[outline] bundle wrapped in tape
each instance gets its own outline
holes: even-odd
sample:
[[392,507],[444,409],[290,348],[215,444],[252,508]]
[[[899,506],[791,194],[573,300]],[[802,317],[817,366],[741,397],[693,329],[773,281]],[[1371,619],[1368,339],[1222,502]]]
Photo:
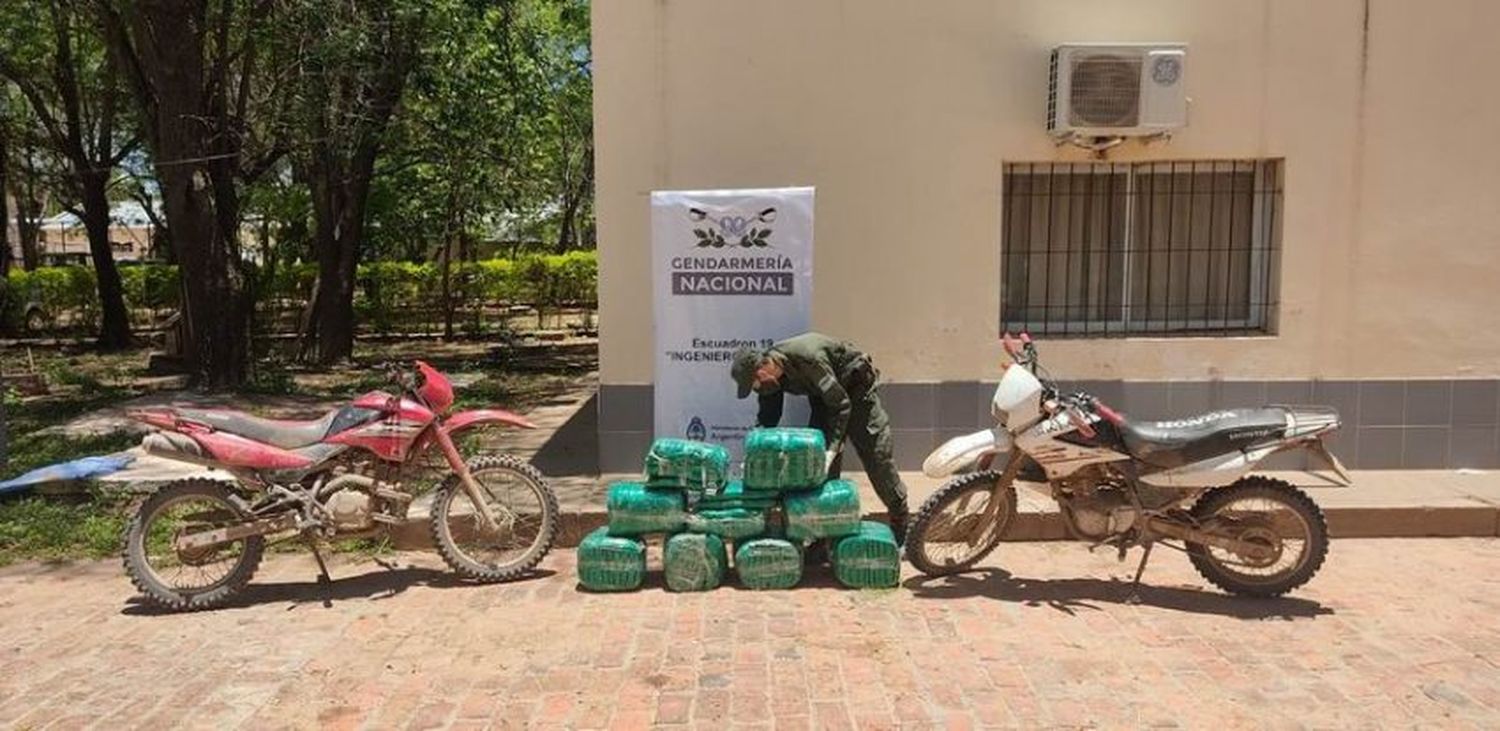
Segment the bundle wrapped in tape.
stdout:
[[749,489],[778,491],[805,489],[817,486],[826,478],[826,443],[822,432],[814,429],[788,428],[753,429],[745,440],[744,482]]
[[729,474],[729,456],[727,450],[720,445],[682,439],[665,438],[656,440],[652,445],[645,459],[646,482],[654,487],[674,487],[695,491],[716,490],[726,482]]
[[676,592],[694,592],[714,589],[722,583],[728,562],[724,541],[716,535],[693,533],[679,533],[668,539],[663,551],[663,565],[666,585],[669,590]]
[[684,527],[686,515],[686,501],[684,491],[676,488],[654,488],[638,482],[619,482],[611,485],[607,495],[607,514],[609,533],[615,536],[634,536],[656,533],[670,533],[678,531]]
[[580,542],[577,553],[579,584],[591,591],[629,591],[641,587],[646,571],[646,548],[643,542],[634,538],[610,536],[607,528],[600,527],[588,535]]
[[888,588],[897,586],[900,574],[900,549],[891,530],[886,524],[869,521],[861,521],[858,533],[837,540],[829,554],[836,578],[844,585],[851,588]]
[[786,535],[791,540],[812,540],[852,535],[859,532],[861,514],[858,491],[854,483],[842,479],[828,481],[817,489],[791,493],[785,497]]

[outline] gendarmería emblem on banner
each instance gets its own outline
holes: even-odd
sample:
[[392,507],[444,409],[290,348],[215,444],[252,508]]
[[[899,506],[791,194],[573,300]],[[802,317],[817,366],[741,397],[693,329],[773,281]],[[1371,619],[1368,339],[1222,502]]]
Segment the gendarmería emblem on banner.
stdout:
[[732,209],[710,210],[693,205],[687,212],[695,240],[692,250],[700,255],[686,254],[671,260],[671,286],[674,295],[757,295],[792,296],[795,290],[796,266],[790,257],[776,253],[772,241],[777,213],[776,207],[767,207],[750,213]]

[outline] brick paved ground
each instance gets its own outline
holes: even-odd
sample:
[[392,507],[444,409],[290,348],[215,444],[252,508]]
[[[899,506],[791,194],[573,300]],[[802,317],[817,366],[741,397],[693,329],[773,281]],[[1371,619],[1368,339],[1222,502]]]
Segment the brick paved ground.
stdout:
[[1007,544],[993,564],[1009,567],[950,582],[914,583],[895,591],[857,593],[832,588],[824,575],[796,592],[753,593],[730,589],[699,595],[672,595],[655,588],[631,595],[597,596],[575,592],[571,551],[553,554],[550,577],[502,587],[472,587],[453,582],[428,555],[403,554],[395,571],[371,563],[339,564],[332,609],[319,602],[309,559],[299,556],[272,559],[243,606],[210,613],[161,617],[130,601],[129,587],[115,563],[52,568],[33,565],[0,570],[0,728],[312,727],[435,728],[644,728],[657,724],[794,728],[1138,727],[1496,727],[1500,719],[1500,540],[1452,539],[1338,541],[1323,573],[1297,598],[1274,602],[1237,601],[1205,591],[1182,556],[1160,555],[1141,605],[1121,604],[1129,567],[1071,544]]

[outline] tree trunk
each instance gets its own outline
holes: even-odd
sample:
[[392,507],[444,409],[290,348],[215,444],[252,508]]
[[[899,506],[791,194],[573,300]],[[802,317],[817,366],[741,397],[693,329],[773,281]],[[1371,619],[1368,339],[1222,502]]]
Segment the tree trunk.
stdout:
[[208,35],[214,33],[201,5],[182,0],[130,3],[100,3],[107,40],[134,89],[160,184],[163,206],[183,284],[183,314],[187,338],[186,359],[199,384],[214,388],[240,386],[248,375],[250,307],[247,275],[239,251],[238,159],[240,154],[237,121],[228,107],[225,75],[209,79],[225,65],[210,62]]
[[106,190],[108,171],[94,169],[83,172],[79,181],[82,194],[83,218],[89,242],[90,253],[96,276],[102,311],[102,325],[98,340],[99,346],[106,349],[122,349],[131,343],[131,333],[121,279],[109,239],[110,213]]
[[[9,439],[8,432],[7,417],[5,411],[4,398],[0,396],[0,470],[4,470],[7,466],[8,462]],[[3,198],[3,189],[0,189],[0,198]]]
[[[0,279],[8,275],[12,258],[12,243],[10,239],[11,217],[9,206],[7,173],[9,160],[8,139],[3,128],[0,128]],[[3,453],[0,453],[0,466],[3,466]],[[3,431],[3,424],[0,424],[0,431]]]
[[352,358],[355,329],[353,299],[355,290],[359,244],[363,237],[365,202],[369,185],[352,181],[346,184],[316,185],[315,215],[317,219],[315,245],[318,256],[319,272],[316,289],[310,304],[309,330],[316,334],[316,358],[319,363],[328,364]]
[[579,213],[593,183],[593,155],[592,144],[587,144],[583,153],[582,168],[576,180],[565,180],[563,194],[564,203],[557,247],[558,252],[565,252],[579,246],[581,242],[580,229],[578,222]]
[[23,268],[29,271],[37,269],[40,265],[40,219],[46,204],[45,192],[39,190],[38,179],[40,174],[30,162],[35,151],[28,146],[22,150],[23,161],[20,170],[25,177],[13,187],[16,193],[14,199],[17,206],[16,217],[16,225],[21,251]]
[[354,299],[357,271],[365,230],[366,210],[376,162],[386,129],[399,103],[415,57],[416,29],[392,18],[392,7],[378,4],[353,5],[360,17],[353,22],[370,22],[376,30],[372,40],[387,50],[378,63],[369,67],[315,68],[309,82],[312,98],[318,102],[309,119],[308,134],[313,141],[308,168],[315,227],[314,249],[319,263],[318,287],[309,305],[307,335],[316,337],[318,362],[328,364],[352,357],[355,331]]
[[[184,166],[160,166],[157,170],[162,187],[164,209],[173,234],[172,239],[183,285],[183,315],[186,327],[188,364],[201,383],[212,388],[238,386],[247,376],[250,304],[246,293],[246,277],[237,253],[233,251],[224,233],[221,219],[237,219],[237,200],[217,201],[204,190],[194,185],[194,171]],[[176,138],[165,142],[159,155],[167,159],[191,158],[191,153],[169,151],[174,148],[191,147],[186,140]]]
[[444,340],[452,340],[454,336],[454,319],[455,303],[452,294],[451,269],[451,261],[453,249],[453,234],[445,237],[442,252],[442,291],[444,306]]

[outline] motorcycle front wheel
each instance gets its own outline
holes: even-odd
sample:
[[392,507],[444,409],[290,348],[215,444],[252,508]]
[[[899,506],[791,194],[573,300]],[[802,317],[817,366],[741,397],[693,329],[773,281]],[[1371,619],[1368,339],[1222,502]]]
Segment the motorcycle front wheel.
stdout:
[[930,576],[952,575],[970,569],[995,549],[1017,510],[1017,497],[1013,486],[996,489],[1002,474],[993,470],[962,475],[950,481],[925,501],[912,520],[906,543],[906,558],[921,572]]
[[484,582],[499,582],[519,578],[536,567],[550,550],[557,531],[559,508],[556,497],[538,470],[523,460],[507,455],[479,457],[469,462],[469,470],[479,486],[487,507],[499,525],[492,531],[485,531],[477,508],[457,476],[452,476],[437,490],[431,510],[431,530],[434,543],[445,562],[462,576]]

